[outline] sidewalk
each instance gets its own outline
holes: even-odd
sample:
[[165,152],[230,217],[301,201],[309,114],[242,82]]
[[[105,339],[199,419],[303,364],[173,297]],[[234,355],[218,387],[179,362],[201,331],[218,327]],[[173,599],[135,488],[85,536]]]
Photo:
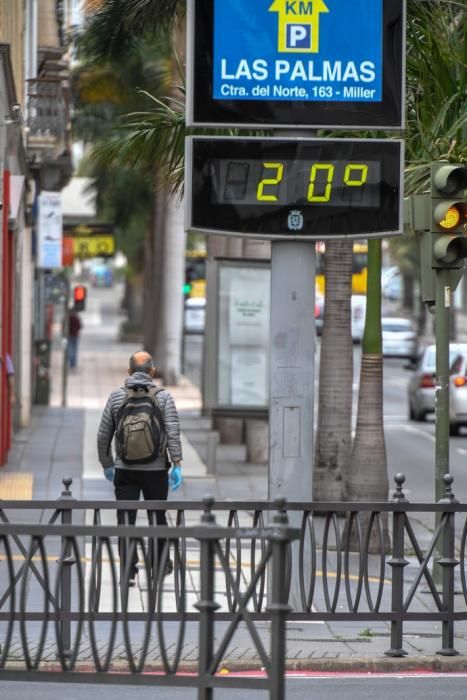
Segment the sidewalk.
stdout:
[[[61,351],[57,346],[52,353],[53,390],[50,407],[34,407],[32,426],[16,435],[7,467],[0,472],[0,498],[56,499],[61,494],[63,477],[69,476],[73,478],[72,490],[74,498],[113,500],[112,486],[105,480],[97,460],[96,431],[103,407],[110,391],[120,385],[125,374],[129,356],[137,349],[134,345],[116,343],[114,325],[103,325],[99,315],[90,313],[85,320],[78,370],[68,377],[68,408],[62,408],[60,379]],[[467,666],[467,623],[457,623],[455,646],[462,656],[444,657],[435,655],[441,646],[439,625],[428,623],[406,623],[404,645],[409,658],[393,659],[383,656],[390,646],[389,625],[336,622],[290,622],[288,626],[287,667],[327,670],[395,670],[413,668],[449,669],[464,670]],[[244,447],[219,445],[215,475],[209,475],[203,460],[207,435],[210,429],[209,421],[200,415],[201,397],[198,389],[184,377],[179,387],[170,387],[181,416],[184,458],[183,463],[184,483],[181,489],[168,497],[174,500],[195,500],[209,494],[220,500],[259,500],[267,498],[267,467],[245,463]],[[223,665],[230,670],[238,668],[257,668],[259,661],[248,632],[244,630],[238,634],[236,645],[230,646]],[[193,662],[197,644],[193,639],[183,648],[183,661],[188,665]],[[426,610],[428,605],[422,594],[416,594],[415,610]],[[142,605],[144,586],[134,593],[135,606]],[[197,594],[196,577],[193,581],[192,597]],[[262,623],[258,626],[263,628],[266,635],[268,627]]]

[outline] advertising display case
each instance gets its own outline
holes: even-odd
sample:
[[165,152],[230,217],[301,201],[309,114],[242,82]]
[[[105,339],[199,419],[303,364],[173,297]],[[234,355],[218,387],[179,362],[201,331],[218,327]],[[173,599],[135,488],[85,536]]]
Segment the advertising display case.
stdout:
[[210,333],[205,335],[205,362],[209,370],[205,375],[203,389],[203,409],[215,415],[267,416],[269,397],[269,342],[270,334],[271,264],[266,260],[214,258],[209,260],[207,267],[207,278],[210,291],[206,308],[206,322],[210,328]]

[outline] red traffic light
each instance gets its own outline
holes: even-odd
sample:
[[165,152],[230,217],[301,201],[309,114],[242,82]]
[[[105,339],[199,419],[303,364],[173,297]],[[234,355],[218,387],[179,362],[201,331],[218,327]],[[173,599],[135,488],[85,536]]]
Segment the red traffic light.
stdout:
[[84,311],[86,306],[86,302],[87,288],[83,285],[79,285],[73,288],[73,293],[74,307],[74,311]]
[[74,301],[77,302],[81,302],[85,301],[87,292],[87,290],[85,286],[79,285],[81,286],[76,286],[74,289]]

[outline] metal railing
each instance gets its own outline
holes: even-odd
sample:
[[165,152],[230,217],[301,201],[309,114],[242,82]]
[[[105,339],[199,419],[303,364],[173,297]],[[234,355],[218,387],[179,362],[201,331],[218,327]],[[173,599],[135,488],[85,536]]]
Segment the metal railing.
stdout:
[[29,138],[51,139],[60,142],[65,140],[67,127],[68,111],[63,83],[60,78],[39,78],[27,80],[27,125]]
[[[441,622],[441,655],[454,655],[455,623],[467,619],[466,551],[467,531],[467,505],[458,503],[452,492],[452,476],[444,476],[445,494],[439,503],[409,503],[403,492],[404,475],[398,474],[392,503],[357,503],[216,502],[208,498],[201,502],[74,501],[70,489],[71,479],[64,479],[65,488],[59,501],[4,501],[0,503],[0,602],[0,645],[0,674],[25,674],[36,679],[54,671],[41,670],[45,657],[51,658],[47,624],[54,623],[54,651],[65,679],[79,681],[80,648],[85,628],[90,640],[92,668],[88,673],[109,675],[129,673],[134,682],[149,682],[147,671],[157,666],[160,675],[151,675],[152,682],[198,686],[202,698],[209,688],[234,683],[269,688],[273,697],[282,698],[286,620],[389,622],[391,627],[389,657],[406,655],[403,646],[404,624],[415,621]],[[217,674],[224,654],[235,632],[242,624],[248,628],[267,677],[263,679],[228,679]],[[187,627],[197,623],[199,648],[197,672],[193,677],[176,675],[182,669],[182,651]],[[135,552],[139,555],[142,605],[135,610],[129,593],[130,563]],[[24,514],[33,511],[52,512],[47,525],[9,523],[8,511]],[[114,525],[117,510],[147,511],[149,525]],[[22,670],[12,670],[8,665],[14,632],[19,626]],[[271,624],[271,641],[269,657],[256,626],[260,620]],[[151,526],[157,510],[166,510],[172,526]],[[429,515],[435,524],[431,532],[420,526],[420,517]],[[157,631],[158,664],[150,641],[153,629]],[[214,624],[222,627],[221,640],[214,649]],[[173,559],[173,577],[165,577],[168,558]],[[122,639],[119,663],[114,654],[118,635]],[[28,635],[33,625],[39,641],[31,645]],[[416,599],[423,592],[423,609],[416,609]],[[141,639],[137,649],[133,638],[139,630]],[[81,524],[86,513],[90,524]]]
[[[212,698],[213,687],[245,687],[268,690],[272,699],[284,699],[285,620],[289,610],[285,577],[289,543],[298,536],[298,530],[289,527],[283,499],[274,505],[279,510],[268,527],[219,527],[212,512],[213,499],[204,499],[204,510],[199,525],[156,526],[157,536],[148,535],[148,527],[131,526],[79,525],[71,523],[72,511],[83,505],[68,499],[70,480],[66,480],[67,489],[47,525],[9,523],[5,513],[12,503],[2,502],[0,512],[0,561],[6,570],[0,578],[4,588],[0,593],[0,623],[5,622],[0,641],[0,678],[48,681],[65,680],[73,682],[102,682],[103,672],[107,682],[197,686],[199,700]],[[199,546],[199,594],[195,602],[199,649],[197,669],[189,675],[182,675],[181,657],[188,618],[186,607],[186,545],[188,541]],[[218,673],[225,652],[241,623],[247,627],[265,672],[264,678],[225,678]],[[262,553],[246,591],[241,591],[230,568],[229,543],[232,538],[240,541],[259,542]],[[270,621],[270,652],[255,626],[248,609],[259,580],[265,577],[267,567],[271,572],[271,591],[267,614]],[[143,563],[140,571],[147,579],[145,611],[133,612],[130,605],[131,559],[136,551]],[[220,631],[216,623],[218,605],[215,589],[216,572],[218,567],[229,582],[231,608],[236,610],[229,618],[229,624]],[[172,548],[174,553],[176,612],[164,614],[164,576]],[[19,626],[22,659],[11,660],[10,655],[15,624]],[[118,623],[123,627],[124,661],[114,659]],[[150,652],[150,639],[155,629],[161,661],[154,665]],[[142,623],[143,631],[138,649],[132,638],[131,623]],[[80,664],[80,650],[84,643],[90,644],[92,663]],[[104,649],[96,628],[109,623]],[[53,624],[53,654],[47,642],[49,624]],[[166,629],[167,620],[178,620],[178,632]],[[48,509],[52,502],[35,502],[40,509]],[[92,554],[89,561],[86,554],[86,543],[91,543]],[[122,554],[119,562],[114,554],[114,544]],[[38,625],[35,642],[31,641],[34,625]],[[55,568],[55,578],[50,573],[50,560]],[[25,504],[15,501],[15,510]],[[215,630],[219,641],[215,649]],[[163,543],[161,555],[157,545]]]

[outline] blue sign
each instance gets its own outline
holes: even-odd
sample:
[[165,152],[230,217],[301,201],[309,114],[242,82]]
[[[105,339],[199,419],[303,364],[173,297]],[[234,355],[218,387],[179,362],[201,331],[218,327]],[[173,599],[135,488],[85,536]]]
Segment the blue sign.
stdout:
[[214,0],[213,95],[214,100],[272,100],[332,102],[356,102],[377,103],[383,100],[383,0]]

